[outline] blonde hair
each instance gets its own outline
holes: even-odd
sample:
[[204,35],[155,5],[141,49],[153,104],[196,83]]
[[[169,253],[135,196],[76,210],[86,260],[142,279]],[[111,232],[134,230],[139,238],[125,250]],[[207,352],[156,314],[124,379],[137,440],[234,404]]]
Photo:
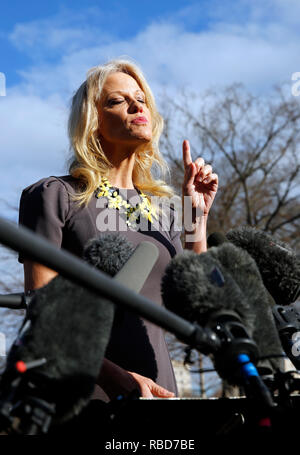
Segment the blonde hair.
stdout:
[[[109,171],[113,166],[103,152],[98,136],[98,118],[97,103],[100,99],[103,85],[108,75],[115,72],[125,72],[135,79],[145,94],[146,100],[152,119],[152,141],[142,145],[135,151],[135,162],[133,170],[133,184],[149,198],[149,194],[160,197],[165,196],[170,197],[174,196],[174,190],[164,182],[164,176],[169,169],[167,164],[160,153],[158,145],[163,128],[163,119],[157,110],[152,92],[140,68],[134,63],[126,59],[114,59],[103,65],[92,67],[87,73],[87,78],[78,89],[72,98],[71,107],[68,123],[68,131],[70,143],[70,148],[74,151],[69,163],[69,172],[72,176],[80,181],[80,191],[72,195],[73,200],[77,200],[80,205],[88,203],[103,177],[109,177]],[[161,179],[155,179],[151,172],[152,165],[156,165],[161,175]]]

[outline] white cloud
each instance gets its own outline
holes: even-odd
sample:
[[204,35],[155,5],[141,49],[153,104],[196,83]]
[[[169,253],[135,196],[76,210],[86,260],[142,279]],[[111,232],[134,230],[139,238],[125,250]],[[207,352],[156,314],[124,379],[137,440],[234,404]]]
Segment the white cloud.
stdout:
[[[96,35],[98,42],[104,43],[114,38],[109,31],[104,29],[101,25],[105,21],[105,17],[98,8],[86,8],[79,13],[73,10],[69,10],[61,7],[59,11],[56,15],[50,17],[23,23],[16,23],[8,38],[13,45],[33,58],[39,57],[46,60],[49,56],[61,53],[61,55],[78,50],[85,46],[93,44]],[[93,25],[96,21],[98,26]],[[47,50],[46,55],[42,53]]]
[[[2,165],[7,166],[12,163],[24,163],[27,158],[34,167],[49,166],[58,158],[58,154],[66,147],[66,110],[61,100],[57,95],[44,100],[34,95],[28,96],[13,90],[8,92],[6,98],[1,100],[0,106],[1,118],[1,127],[3,131],[0,139],[3,155],[1,159]],[[56,168],[61,167],[57,160]],[[51,147],[52,153],[49,152]]]
[[[3,166],[18,166],[18,174],[21,168],[38,169],[43,177],[59,171],[68,146],[66,133],[67,106],[72,94],[84,79],[89,68],[112,58],[127,55],[140,64],[157,98],[163,86],[174,93],[181,86],[201,92],[211,86],[218,87],[242,81],[248,89],[261,93],[267,93],[274,83],[290,81],[292,72],[300,71],[299,48],[300,30],[294,26],[295,16],[299,17],[300,4],[292,0],[268,0],[263,3],[254,0],[250,3],[240,0],[234,15],[219,1],[208,3],[206,26],[197,30],[194,22],[192,29],[185,28],[185,18],[192,17],[194,7],[195,17],[201,17],[202,10],[197,4],[184,9],[163,20],[149,25],[133,37],[121,40],[114,38],[101,27],[97,31],[92,24],[89,30],[77,17],[64,14],[37,22],[16,25],[11,34],[11,41],[24,51],[38,56],[29,69],[20,71],[22,82],[18,87],[7,89],[7,96],[0,99],[0,111],[3,119],[0,146],[4,154]],[[57,58],[48,61],[47,56],[53,52]],[[23,181],[20,175],[19,184]]]
[[293,8],[300,12],[300,7],[295,1],[267,0],[263,5],[256,0],[251,3],[241,0],[237,5],[235,15],[231,15],[224,4],[214,0],[206,12],[209,21],[204,29],[192,32],[185,28],[183,18],[194,17],[199,17],[202,11],[199,5],[191,5],[171,15],[169,19],[151,24],[132,38],[125,40],[107,37],[102,28],[97,31],[92,26],[88,31],[86,25],[80,27],[77,20],[69,20],[64,24],[62,17],[25,24],[18,24],[11,35],[13,42],[24,47],[30,52],[33,48],[41,54],[43,49],[55,48],[60,50],[60,57],[53,63],[44,58],[27,70],[20,71],[23,81],[22,90],[41,96],[47,96],[52,93],[59,93],[66,97],[74,91],[85,77],[88,69],[109,59],[123,55],[128,55],[139,62],[151,84],[157,88],[161,85],[167,85],[174,88],[187,85],[200,91],[205,89],[210,85],[225,85],[234,82],[242,82],[252,90],[264,91],[274,83],[290,80],[291,74],[299,69],[298,45],[299,31],[291,26]]
[[88,31],[88,37],[91,30],[80,28],[81,29],[71,28],[52,28],[50,24],[45,20],[45,24],[39,22],[35,22],[30,24],[17,24],[10,37],[11,42],[20,50],[27,50],[39,46],[51,48],[60,48],[65,45],[68,49],[72,48],[72,43],[76,47],[82,39],[86,41]]
[[14,205],[18,204],[21,189],[45,176],[66,174],[65,160],[68,154],[68,143],[66,131],[66,109],[59,96],[52,96],[45,100],[33,95],[25,95],[15,90],[9,90],[6,97],[0,100],[1,135],[0,139],[1,161],[1,197]]

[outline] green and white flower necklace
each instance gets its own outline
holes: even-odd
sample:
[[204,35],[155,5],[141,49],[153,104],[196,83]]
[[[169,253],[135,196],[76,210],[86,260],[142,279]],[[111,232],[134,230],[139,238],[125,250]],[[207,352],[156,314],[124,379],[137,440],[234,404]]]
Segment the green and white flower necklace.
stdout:
[[131,227],[137,228],[137,221],[140,215],[147,219],[151,222],[153,222],[153,217],[157,219],[157,213],[156,209],[152,206],[146,195],[138,190],[139,195],[143,201],[134,206],[124,199],[118,192],[110,183],[107,178],[103,177],[100,185],[95,192],[96,198],[105,197],[108,199],[108,208],[118,209],[122,213],[126,214],[126,224]]

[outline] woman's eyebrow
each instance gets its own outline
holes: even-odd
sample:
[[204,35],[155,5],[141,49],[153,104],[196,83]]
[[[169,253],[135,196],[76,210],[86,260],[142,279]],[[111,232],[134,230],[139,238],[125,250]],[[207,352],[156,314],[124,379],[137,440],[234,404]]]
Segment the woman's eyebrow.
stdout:
[[[118,91],[113,91],[108,94],[107,97],[114,93],[124,94],[128,93],[128,92],[121,90],[116,90]],[[135,94],[140,93],[143,95],[145,95],[143,91],[139,89],[140,90],[137,90],[134,92]]]

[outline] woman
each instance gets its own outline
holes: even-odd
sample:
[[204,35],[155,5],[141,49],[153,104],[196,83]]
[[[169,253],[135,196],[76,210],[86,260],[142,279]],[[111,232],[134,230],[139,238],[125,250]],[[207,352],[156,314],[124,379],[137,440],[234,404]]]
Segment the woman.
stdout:
[[[73,97],[69,121],[69,136],[74,156],[67,176],[44,178],[23,190],[20,203],[20,222],[59,246],[80,256],[87,241],[108,228],[103,213],[114,214],[118,223],[111,230],[120,230],[120,222],[125,220],[128,230],[120,232],[135,245],[144,240],[152,241],[159,248],[159,258],[140,293],[161,305],[160,280],[166,266],[173,256],[182,251],[180,232],[175,230],[173,210],[169,231],[162,231],[160,214],[151,203],[151,195],[171,198],[175,192],[162,180],[155,180],[150,169],[155,164],[162,170],[166,170],[166,164],[159,152],[158,143],[163,127],[163,120],[157,111],[152,93],[140,69],[128,60],[114,60],[104,65],[92,68],[88,73],[87,79],[79,88]],[[176,383],[162,329],[144,320],[124,312],[116,318],[107,352],[98,379],[98,397],[106,400],[114,398],[121,393],[126,394],[138,386],[143,397],[171,397],[177,394]],[[183,141],[184,180],[181,194],[193,204],[193,224],[185,234],[193,235],[192,240],[185,241],[185,248],[192,249],[198,253],[206,251],[206,229],[207,217],[217,191],[219,177],[212,173],[212,168],[199,157],[192,163],[188,141]],[[19,262],[24,262],[25,291],[38,288],[46,284],[55,276],[56,272],[19,255]],[[146,218],[150,229],[139,229],[137,222]],[[131,204],[131,198],[138,198],[139,205]],[[157,228],[152,229],[155,217]]]

